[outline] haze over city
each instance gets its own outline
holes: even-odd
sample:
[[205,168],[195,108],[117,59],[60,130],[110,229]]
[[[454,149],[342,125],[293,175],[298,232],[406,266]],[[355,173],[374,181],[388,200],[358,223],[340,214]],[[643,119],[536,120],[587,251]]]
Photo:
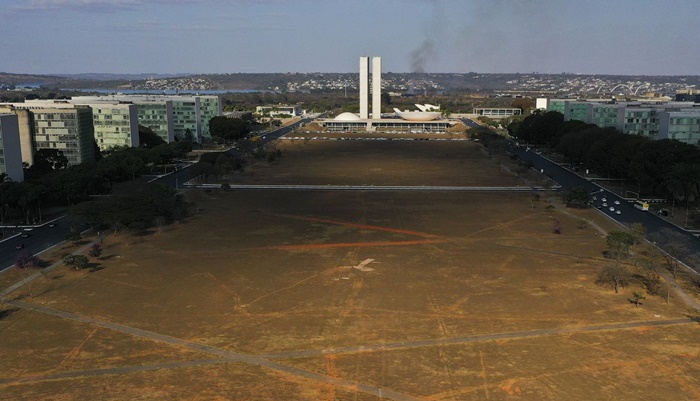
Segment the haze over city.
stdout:
[[700,12],[700,2],[693,0],[675,0],[664,2],[649,0],[569,0],[488,1],[478,0],[356,0],[350,1],[219,0],[0,0],[0,72],[46,74],[100,73],[356,72],[358,55],[382,55],[386,72],[526,72],[639,75],[697,75],[700,70],[700,44],[696,39],[700,31],[696,19]]

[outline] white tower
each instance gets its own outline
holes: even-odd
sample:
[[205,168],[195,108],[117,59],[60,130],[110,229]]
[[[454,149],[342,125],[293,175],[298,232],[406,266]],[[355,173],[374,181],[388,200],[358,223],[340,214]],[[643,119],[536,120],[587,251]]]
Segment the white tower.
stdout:
[[381,119],[381,76],[382,72],[381,63],[381,57],[373,57],[372,60],[372,119]]
[[360,119],[369,119],[369,107],[368,103],[369,99],[369,57],[364,56],[360,57],[359,80],[360,113]]

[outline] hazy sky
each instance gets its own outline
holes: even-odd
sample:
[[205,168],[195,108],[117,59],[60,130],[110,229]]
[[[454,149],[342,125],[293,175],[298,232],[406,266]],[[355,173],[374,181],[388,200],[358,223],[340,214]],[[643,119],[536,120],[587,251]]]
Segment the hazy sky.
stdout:
[[216,73],[255,72],[356,72],[360,55],[382,56],[384,72],[514,72],[679,75],[700,75],[700,0],[218,0],[0,0],[0,71],[16,73]]

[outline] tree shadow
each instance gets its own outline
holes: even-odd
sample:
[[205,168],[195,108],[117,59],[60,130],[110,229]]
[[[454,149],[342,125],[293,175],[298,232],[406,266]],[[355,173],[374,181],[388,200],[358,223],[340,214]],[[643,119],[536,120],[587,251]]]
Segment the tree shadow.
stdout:
[[2,320],[15,312],[19,310],[19,308],[10,308],[12,309],[0,310],[0,320]]
[[106,255],[99,258],[99,260],[110,260],[118,256],[119,255],[114,254],[110,254],[112,255]]
[[684,315],[692,321],[700,324],[700,310],[696,309],[688,312]]
[[89,269],[90,272],[95,272],[104,269],[104,268],[101,264],[97,263],[88,263],[85,268],[88,269]]

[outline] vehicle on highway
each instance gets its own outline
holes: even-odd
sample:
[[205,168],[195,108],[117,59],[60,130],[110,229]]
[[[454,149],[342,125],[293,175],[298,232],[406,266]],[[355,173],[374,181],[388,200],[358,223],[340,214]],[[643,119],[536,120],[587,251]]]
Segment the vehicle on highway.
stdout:
[[646,202],[642,200],[636,200],[634,203],[634,207],[640,210],[644,211],[648,211],[649,209],[649,203]]
[[21,236],[23,238],[29,238],[30,236],[30,234],[26,233],[22,233]]
[[615,208],[613,207],[609,207],[609,211],[614,212],[615,210]]
[[602,205],[603,207],[607,207],[608,206],[607,203],[603,203]]
[[617,209],[615,213],[618,215],[621,215],[621,211],[618,209],[618,211]]
[[607,202],[607,200],[604,196],[601,200],[604,202]]
[[616,199],[613,203],[616,205],[620,205],[620,202],[617,200]]

